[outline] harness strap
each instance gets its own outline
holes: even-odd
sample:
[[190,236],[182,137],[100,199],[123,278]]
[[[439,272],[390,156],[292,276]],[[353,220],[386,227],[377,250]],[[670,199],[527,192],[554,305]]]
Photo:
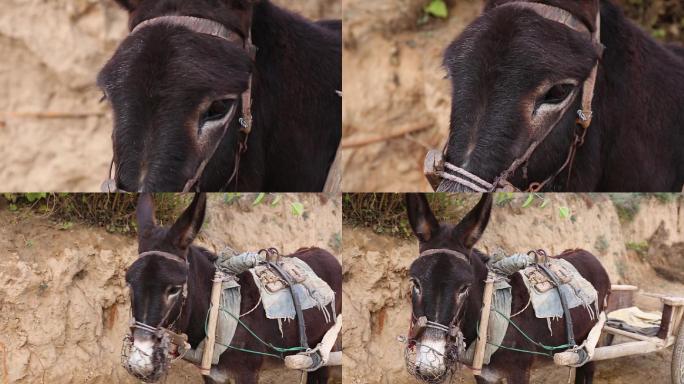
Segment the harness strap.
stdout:
[[448,255],[454,256],[461,260],[466,261],[464,262],[470,263],[470,261],[466,256],[459,252],[453,250],[442,248],[438,249],[432,249],[426,250],[420,253],[419,257],[428,256],[441,253],[450,254]]
[[566,332],[568,340],[567,344],[571,347],[576,346],[576,342],[574,336],[573,324],[572,319],[571,313],[569,309],[566,297],[560,289],[562,283],[558,279],[556,275],[543,263],[538,264],[539,269],[543,271],[552,281],[559,296],[563,310],[565,318]]
[[289,274],[279,265],[275,262],[267,261],[267,265],[272,268],[277,272],[278,272],[283,279],[287,284],[291,293],[296,312],[296,316],[298,320],[298,327],[300,342],[300,346],[304,348],[309,348],[306,332],[306,327],[302,309],[301,304],[297,295],[294,289],[295,282],[294,282]]

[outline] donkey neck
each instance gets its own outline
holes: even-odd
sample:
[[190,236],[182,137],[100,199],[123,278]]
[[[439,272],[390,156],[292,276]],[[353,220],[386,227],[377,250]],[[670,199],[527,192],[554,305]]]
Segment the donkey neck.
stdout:
[[[245,168],[257,169],[271,185],[261,186],[267,189],[280,190],[302,190],[308,188],[292,183],[302,183],[301,177],[290,177],[294,169],[326,167],[323,173],[323,183],[327,172],[326,148],[333,146],[336,151],[337,144],[335,140],[336,127],[321,123],[317,114],[328,111],[311,111],[311,104],[324,105],[342,88],[337,83],[341,69],[335,70],[340,65],[338,56],[329,54],[335,45],[333,33],[317,24],[310,22],[267,1],[261,1],[254,5],[252,32],[253,43],[258,49],[253,89],[254,111],[254,128],[250,137],[250,146],[245,158]],[[308,189],[317,190],[321,188],[316,186]]]
[[180,329],[183,333],[188,334],[189,342],[194,349],[205,337],[205,326],[206,316],[209,310],[212,284],[215,271],[214,265],[204,253],[206,250],[192,246],[188,253],[189,268],[188,275],[188,297],[186,303],[186,307],[179,321]]
[[682,157],[678,150],[684,144],[678,130],[684,117],[684,93],[680,92],[684,84],[684,60],[666,46],[657,42],[625,17],[618,7],[607,1],[602,1],[602,40],[606,48],[600,68],[594,107],[597,111],[597,126],[589,127],[589,138],[584,151],[577,156],[584,166],[577,169],[577,174],[587,176],[599,168],[601,174],[595,189],[602,190],[642,191],[655,190],[663,191],[682,187],[675,184],[679,178],[675,164],[682,164]]

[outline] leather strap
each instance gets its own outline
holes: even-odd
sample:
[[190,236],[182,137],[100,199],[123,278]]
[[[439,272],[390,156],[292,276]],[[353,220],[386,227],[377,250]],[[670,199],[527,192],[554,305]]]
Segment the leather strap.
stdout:
[[300,343],[300,346],[308,350],[309,348],[306,332],[306,326],[300,301],[294,289],[295,283],[290,276],[277,262],[267,261],[266,264],[280,275],[287,284],[289,288],[293,301],[295,307],[296,315],[298,322],[298,327]]
[[552,281],[559,296],[564,314],[565,318],[566,331],[568,342],[571,348],[577,346],[574,336],[573,323],[571,314],[566,297],[561,290],[560,287],[562,283],[558,280],[557,276],[543,263],[538,263],[537,265],[541,271],[543,271]]
[[459,252],[453,250],[441,248],[439,249],[432,249],[421,252],[419,256],[420,257],[443,253],[444,254],[448,254],[455,257],[468,263],[470,263],[470,261],[466,256]]

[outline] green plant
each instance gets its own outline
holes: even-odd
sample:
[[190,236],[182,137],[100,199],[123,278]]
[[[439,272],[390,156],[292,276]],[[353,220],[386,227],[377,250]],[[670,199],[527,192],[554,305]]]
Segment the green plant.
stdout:
[[641,242],[629,242],[625,244],[625,247],[629,250],[635,251],[640,257],[643,261],[648,252],[649,246],[648,242],[644,241]]
[[444,19],[448,17],[448,9],[446,4],[444,0],[430,0],[428,4],[424,8],[424,12],[428,15]]
[[292,210],[292,214],[295,216],[302,216],[304,212],[304,206],[302,203],[298,202],[292,202],[291,205]]
[[594,246],[595,249],[602,254],[605,254],[609,247],[609,244],[607,240],[604,235],[599,235],[596,240]]

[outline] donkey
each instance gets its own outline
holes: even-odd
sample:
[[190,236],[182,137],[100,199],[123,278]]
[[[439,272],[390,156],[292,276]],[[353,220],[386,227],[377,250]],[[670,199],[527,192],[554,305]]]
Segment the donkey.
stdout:
[[341,139],[341,21],[327,20],[315,23],[272,4],[269,0],[115,0],[130,13],[129,24],[132,31],[98,75],[98,84],[112,108],[114,116],[113,142],[116,190],[161,192],[201,190],[321,192]]
[[[520,190],[575,191],[681,191],[684,184],[684,65],[684,48],[660,44],[625,17],[619,7],[607,0],[565,1],[487,0],[484,12],[445,50],[444,65],[452,84],[452,103],[450,133],[445,149],[445,161],[456,167],[493,185],[485,190],[499,189],[504,182]],[[441,180],[438,191],[470,191],[475,189],[453,178]],[[560,16],[558,22],[548,15]]]
[[[479,320],[483,301],[484,282],[487,276],[487,256],[474,247],[488,224],[492,205],[492,194],[485,194],[474,208],[456,225],[439,223],[432,212],[425,196],[410,194],[405,197],[410,225],[419,241],[420,254],[428,253],[419,257],[411,264],[409,272],[412,283],[412,308],[414,320],[425,315],[430,322],[446,327],[452,323],[459,327],[468,346],[476,340],[476,327]],[[526,307],[530,296],[519,274],[514,274],[509,281],[512,288],[512,302],[511,313],[519,313],[512,320],[531,338],[546,345],[561,345],[567,341],[563,321],[553,321],[551,336],[545,320],[536,318],[532,308]],[[535,359],[534,355],[499,348],[493,355],[489,365],[483,367],[482,375],[476,377],[478,384],[495,383],[505,378],[509,384],[529,383],[531,365]],[[597,290],[599,303],[603,303],[610,290],[609,277],[597,258],[584,250],[572,250],[557,256],[570,262]],[[432,367],[440,372],[417,372],[418,376],[435,377],[449,370],[444,356],[451,337],[447,331],[430,326],[416,336],[416,342],[441,353],[440,362]],[[586,310],[579,307],[571,310],[574,331],[578,344],[585,339],[595,322]],[[541,352],[544,351],[528,341],[510,325],[501,345]],[[589,384],[593,381],[594,363],[590,363],[578,368],[575,383]],[[419,351],[417,360],[424,359]],[[424,353],[429,349],[419,348]]]
[[[217,256],[206,249],[192,244],[202,225],[205,216],[206,198],[205,194],[196,194],[191,204],[170,228],[163,228],[156,225],[152,195],[142,194],[139,198],[136,214],[139,228],[138,249],[142,256],[128,268],[125,279],[130,288],[132,317],[143,326],[131,326],[133,353],[129,354],[127,364],[142,376],[161,377],[165,368],[158,355],[161,340],[154,331],[162,328],[186,334],[193,349],[205,338],[205,322],[210,304],[210,297]],[[297,321],[282,323],[282,336],[277,321],[267,319],[260,303],[259,291],[248,271],[238,276],[241,287],[241,321],[267,343],[280,346],[299,346]],[[221,355],[217,366],[212,368],[211,376],[204,376],[205,383],[227,382],[228,376],[233,376],[238,384],[257,383],[260,369],[265,361],[278,361],[273,357],[266,357],[229,348]],[[322,249],[309,248],[298,251],[292,255],[306,262],[335,292],[335,313],[341,313],[341,294],[342,274],[341,265],[334,256]],[[318,343],[333,323],[326,323],[323,312],[313,308],[304,311],[307,338],[312,343]],[[255,339],[245,327],[239,325],[230,346],[260,352],[273,352]],[[327,383],[328,372],[325,367],[308,374],[307,383]],[[187,293],[185,299],[182,294],[185,289]]]

